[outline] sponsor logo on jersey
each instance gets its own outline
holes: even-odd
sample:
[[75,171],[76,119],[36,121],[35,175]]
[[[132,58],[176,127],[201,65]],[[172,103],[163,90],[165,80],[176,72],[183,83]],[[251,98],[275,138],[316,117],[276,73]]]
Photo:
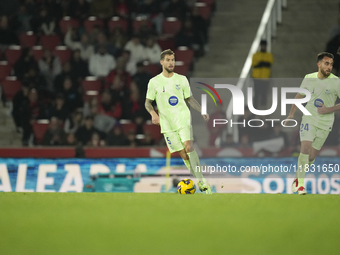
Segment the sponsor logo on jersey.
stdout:
[[169,99],[169,104],[172,106],[174,106],[178,104],[178,98],[175,96],[171,96]]
[[327,95],[331,93],[331,91],[330,90],[326,90],[325,93],[326,95],[327,93]]
[[314,102],[314,106],[319,108],[322,107],[323,103],[324,104],[323,100],[319,99],[316,99]]
[[180,90],[180,84],[176,84],[176,89],[179,90]]

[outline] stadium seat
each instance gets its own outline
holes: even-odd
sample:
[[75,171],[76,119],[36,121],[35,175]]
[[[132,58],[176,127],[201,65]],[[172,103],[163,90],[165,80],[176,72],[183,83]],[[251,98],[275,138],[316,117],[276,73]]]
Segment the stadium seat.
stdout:
[[6,101],[11,101],[15,95],[21,88],[21,82],[14,76],[7,76],[2,82],[2,91],[4,95]]
[[140,16],[133,20],[133,30],[134,32],[138,32],[141,26],[145,25],[149,27],[153,26],[152,25],[152,24],[149,19],[146,18],[146,16]]
[[103,20],[99,19],[98,18],[94,16],[90,16],[89,18],[84,21],[84,27],[87,33],[91,32],[94,26],[97,25],[101,28],[105,27],[104,26],[104,24]]
[[28,31],[30,32],[23,33],[19,35],[20,45],[23,47],[33,47],[37,42],[37,37],[32,31]]
[[137,128],[135,123],[131,122],[130,120],[126,120],[122,119],[123,120],[119,120],[121,121],[119,122],[125,135],[128,135],[130,131],[134,131],[135,132]]
[[144,67],[145,71],[149,72],[152,76],[154,76],[158,75],[161,71],[161,66],[158,64],[153,64],[146,62],[144,62]]
[[42,35],[40,38],[40,43],[43,48],[46,48],[51,50],[52,52],[60,43],[60,39],[58,35]]
[[176,61],[181,61],[185,63],[183,64],[190,65],[192,63],[194,55],[194,51],[184,46],[180,46],[182,47],[178,47],[175,51],[175,57]]
[[71,56],[71,50],[70,50],[65,46],[58,46],[54,49],[53,54],[58,57],[59,57],[60,60],[62,64],[70,60]]
[[97,101],[100,101],[100,95],[98,91],[94,90],[87,90],[87,91],[83,93],[82,98],[83,96],[83,101],[86,102],[92,101],[90,100],[94,97],[95,97],[99,100]]
[[127,32],[128,27],[128,23],[127,20],[123,19],[120,18],[115,16],[116,17],[112,17],[108,22],[108,27],[110,31],[114,30],[117,27],[121,27],[124,32]]
[[82,82],[82,86],[83,92],[85,95],[87,91],[96,91],[100,92],[102,87],[102,86],[101,82],[95,77],[93,76],[87,76]]
[[49,126],[49,120],[36,120],[38,121],[34,122],[32,126],[35,139],[35,140],[37,144],[41,144],[43,138],[45,133]]
[[179,74],[187,76],[186,75],[188,74],[190,67],[190,66],[181,61],[176,61],[175,64],[175,72]]
[[196,3],[195,2],[195,7],[198,7],[200,11],[201,16],[205,19],[208,20],[210,19],[211,13],[211,6],[208,5],[208,4],[200,2]]
[[168,37],[174,37],[181,29],[182,25],[181,21],[174,17],[169,17],[165,19],[163,23],[163,35],[167,36]]
[[215,1],[216,0],[200,0],[197,2],[201,2],[206,4],[210,6],[214,5]]
[[21,47],[16,45],[11,45],[13,46],[9,46],[9,47],[5,52],[5,54],[6,58],[10,65],[14,65],[21,55],[22,51]]
[[167,49],[172,49],[172,51],[175,47],[175,43],[173,38],[159,38],[157,41],[157,42],[161,48],[162,50],[163,51]]
[[0,82],[4,80],[7,76],[10,76],[12,68],[7,61],[0,61]]
[[79,21],[76,19],[72,18],[69,16],[64,16],[59,22],[59,26],[62,33],[65,34],[66,34],[69,28],[69,27],[78,28],[79,26]]
[[42,46],[33,46],[32,48],[32,52],[35,59],[38,61],[42,58],[43,54],[43,50]]
[[144,132],[144,133],[149,132],[150,132],[152,137],[155,141],[156,142],[157,142],[161,139],[163,135],[162,136],[161,130],[159,125],[149,124],[144,124],[143,128]]

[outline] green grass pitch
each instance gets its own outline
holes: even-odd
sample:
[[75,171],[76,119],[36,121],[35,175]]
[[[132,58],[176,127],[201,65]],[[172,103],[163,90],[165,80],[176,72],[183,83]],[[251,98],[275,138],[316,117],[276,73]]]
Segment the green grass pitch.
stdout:
[[340,230],[340,197],[336,195],[310,195],[304,196],[276,194],[219,194],[207,195],[203,194],[185,195],[173,194],[121,193],[0,193],[0,255],[79,254],[205,254],[339,254],[340,248],[339,234]]

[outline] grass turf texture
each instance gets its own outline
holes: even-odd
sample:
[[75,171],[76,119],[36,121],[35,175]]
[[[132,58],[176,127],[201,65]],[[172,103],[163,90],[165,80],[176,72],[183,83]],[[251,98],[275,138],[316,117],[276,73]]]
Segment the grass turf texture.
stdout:
[[315,254],[339,254],[340,198],[336,195],[310,195],[304,196],[276,194],[220,194],[206,195],[202,194],[186,195],[173,194],[97,193],[0,193],[0,254],[6,255],[13,254],[169,254]]

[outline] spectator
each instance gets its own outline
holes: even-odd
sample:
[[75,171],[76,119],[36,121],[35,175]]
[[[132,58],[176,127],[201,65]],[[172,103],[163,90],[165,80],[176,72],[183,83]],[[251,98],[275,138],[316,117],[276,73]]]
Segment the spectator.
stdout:
[[179,33],[175,36],[175,42],[177,47],[181,46],[185,46],[194,50],[197,52],[200,48],[200,46],[202,47],[203,42],[196,31],[194,30],[193,25],[191,19],[186,19],[183,24],[183,26]]
[[75,50],[73,53],[70,61],[72,73],[76,79],[77,80],[77,84],[81,84],[81,82],[85,77],[89,75],[88,66],[87,62],[82,59],[80,50]]
[[120,1],[114,1],[114,7],[115,15],[127,19],[129,16],[129,9],[127,1],[123,0],[118,0]]
[[138,13],[142,15],[145,15],[151,20],[155,27],[158,34],[162,34],[163,16],[163,15],[161,12],[161,1],[149,0],[145,0],[140,4]]
[[125,68],[125,69],[130,75],[134,75],[135,74],[137,70],[136,69],[136,64],[135,60],[131,59],[131,55],[130,51],[126,50],[124,50],[121,55],[120,60],[121,58],[124,64]]
[[117,56],[120,55],[124,47],[127,42],[127,37],[122,28],[120,27],[115,27],[110,33],[109,40],[111,44],[115,47]]
[[116,62],[113,56],[112,56],[106,52],[106,48],[102,46],[100,46],[98,50],[98,52],[99,53],[92,55],[89,61],[89,68],[90,74],[97,77],[98,78],[103,78],[107,76],[110,72],[112,70],[116,67]]
[[74,18],[79,19],[81,22],[85,20],[89,15],[89,5],[87,1],[85,0],[73,0],[75,1],[71,1],[70,10],[70,15]]
[[110,0],[95,0],[97,1],[92,1],[90,4],[90,14],[94,16],[98,17],[102,19],[106,19],[112,17],[113,15],[113,8],[112,1]]
[[47,83],[47,87],[49,91],[53,91],[53,82],[56,76],[61,73],[61,63],[58,57],[54,56],[50,50],[46,48],[44,51],[43,57],[39,60],[39,68],[42,75],[44,76]]
[[149,81],[152,77],[153,76],[149,73],[145,71],[145,67],[143,63],[142,62],[138,62],[140,63],[137,63],[137,70],[136,74],[132,77],[133,81],[135,81],[137,85],[141,95],[143,98],[146,94]]
[[56,33],[56,21],[55,19],[48,10],[45,6],[44,6],[40,8],[39,15],[33,18],[32,21],[32,26],[35,33],[39,35],[52,35]]
[[142,146],[154,146],[155,144],[155,142],[150,132],[146,132],[145,134],[145,138],[143,140],[140,144]]
[[63,90],[63,84],[65,79],[68,78],[72,80],[72,84],[76,87],[78,87],[74,85],[78,84],[76,82],[77,80],[72,71],[70,62],[65,62],[62,67],[62,72],[55,77],[54,82],[54,90],[55,92],[59,92]]
[[74,133],[68,133],[65,140],[66,140],[64,145],[67,146],[76,146],[77,144],[77,140]]
[[246,135],[249,137],[250,141],[252,141],[252,137],[251,136],[252,132],[252,128],[247,125],[248,122],[251,118],[252,120],[254,116],[250,111],[247,105],[246,107],[245,105],[244,110],[244,116],[240,116],[237,121],[239,122],[237,123],[245,123],[243,126],[242,124],[238,125],[239,133],[239,141],[241,140],[241,136]]
[[50,120],[49,127],[46,131],[43,137],[42,144],[42,145],[49,146],[59,146],[64,144],[66,135],[62,128],[61,127],[61,121],[56,117],[52,117]]
[[61,90],[61,94],[63,94],[67,106],[70,111],[73,112],[74,110],[83,106],[83,102],[81,96],[77,90],[73,85],[72,80],[69,78],[65,78],[63,85],[63,89]]
[[51,109],[50,116],[53,117],[53,116],[56,117],[63,122],[69,117],[69,110],[66,104],[65,103],[65,99],[63,95],[62,94],[58,94],[56,97],[55,101]]
[[12,114],[13,118],[17,131],[22,128],[21,119],[22,113],[24,110],[23,106],[24,107],[28,105],[28,95],[30,90],[27,84],[25,83],[23,83],[20,90],[15,95],[12,101],[13,101],[13,107]]
[[34,57],[31,49],[29,48],[24,48],[20,57],[17,61],[14,66],[14,71],[19,80],[22,80],[27,72],[32,68],[33,68],[36,70],[38,70],[39,69],[38,64]]
[[140,94],[136,83],[135,82],[131,82],[130,87],[130,95],[128,100],[124,101],[123,108],[123,118],[126,119],[134,120],[138,117],[142,117],[143,119],[144,120],[149,117],[149,116],[145,109],[144,104],[141,100]]
[[153,64],[159,63],[160,61],[160,56],[162,51],[160,47],[153,37],[149,37],[146,44],[145,51],[146,57],[149,62]]
[[42,105],[38,100],[38,93],[36,89],[32,88],[29,92],[28,96],[28,100],[24,102],[22,107],[23,111],[22,110],[20,118],[21,120],[21,126],[23,130],[23,134],[22,139],[23,146],[28,146],[28,142],[31,135],[33,131],[32,128],[32,123],[38,119],[42,119],[48,117],[44,115],[43,107]]
[[181,20],[183,21],[185,19],[187,11],[187,7],[185,1],[183,0],[170,0],[164,11],[164,15],[167,17],[176,17]]
[[94,127],[94,124],[93,117],[89,116],[85,118],[85,122],[84,125],[79,128],[76,132],[76,137],[79,142],[83,145],[87,145],[91,139],[93,134],[93,133],[97,132],[98,133],[102,133]]
[[260,50],[253,55],[252,62],[253,71],[252,72],[252,77],[254,80],[254,102],[253,104],[256,109],[258,109],[263,106],[266,107],[267,103],[267,97],[268,91],[270,86],[269,79],[271,75],[271,69],[273,62],[273,55],[267,51],[267,42],[263,39],[260,44]]
[[26,5],[22,4],[19,7],[18,13],[16,16],[17,27],[18,26],[17,32],[22,33],[29,32],[27,31],[32,31],[31,24],[32,15],[27,11]]
[[24,75],[23,81],[30,85],[29,86],[33,87],[39,91],[39,93],[44,92],[46,89],[47,91],[47,84],[45,78],[39,73],[39,69],[37,69],[33,66],[29,66],[29,68],[27,72]]
[[247,148],[251,148],[249,137],[250,136],[243,134],[245,135],[242,135],[239,143],[238,148],[247,149]]
[[97,34],[96,43],[96,49],[98,52],[99,47],[104,47],[106,48],[106,52],[113,56],[117,56],[117,50],[112,43],[108,41],[106,35],[102,32],[101,32]]
[[126,50],[130,51],[130,56],[131,60],[137,63],[137,62],[146,60],[145,48],[144,47],[140,42],[138,35],[134,34],[131,40],[127,42],[127,43],[124,48]]
[[88,144],[89,146],[94,147],[98,147],[105,146],[105,140],[103,140],[99,134],[99,133],[94,132],[92,135],[90,142]]
[[[233,135],[229,134],[226,135],[226,140],[221,143],[221,147],[235,147],[238,145],[234,142],[233,137]],[[246,142],[249,143],[249,142],[250,141]]]
[[107,77],[106,78],[106,88],[113,89],[113,83],[116,76],[119,76],[121,81],[122,81],[123,87],[123,89],[127,89],[128,88],[130,83],[132,80],[130,75],[125,69],[125,62],[123,58],[119,58],[117,62],[117,65],[115,69],[111,71]]
[[193,28],[198,37],[202,43],[204,46],[205,44],[204,50],[205,48],[206,50],[209,37],[208,39],[208,23],[201,15],[198,7],[194,7],[192,12],[191,21],[193,25]]
[[76,133],[76,132],[81,125],[83,119],[83,115],[82,112],[76,111],[74,111],[66,120],[64,126],[64,131],[67,133]]
[[123,132],[122,128],[120,124],[116,124],[112,130],[111,130],[106,139],[106,144],[109,146],[126,146],[129,144],[127,138]]
[[137,147],[138,143],[137,141],[135,132],[132,130],[130,130],[127,136],[127,142],[128,140],[127,145],[130,147]]
[[[107,90],[108,88],[112,96],[112,101],[115,102],[121,102],[125,101],[128,96],[128,88],[127,84],[124,83],[124,77],[123,77],[119,75],[114,75],[113,78],[112,82],[110,83],[107,83]],[[110,82],[111,79],[108,79],[108,82]]]
[[19,40],[17,36],[14,31],[11,30],[8,23],[8,19],[7,16],[2,16],[4,17],[0,17],[0,50],[4,51],[9,45],[19,45]]
[[107,90],[103,92],[101,96],[101,102],[99,107],[100,107],[99,111],[104,114],[109,116],[115,119],[120,119],[122,114],[121,102],[113,102],[111,94],[108,90]]
[[88,61],[94,53],[94,48],[90,43],[88,35],[85,32],[81,37],[81,38],[80,42],[75,40],[76,39],[71,36],[75,33],[75,30],[71,28],[70,28],[66,34],[64,39],[65,45],[67,45],[70,49],[75,50],[80,50],[80,53],[81,57],[84,61]]
[[116,121],[115,119],[107,115],[99,113],[99,109],[98,105],[93,105],[91,109],[91,113],[93,117],[94,123],[94,127],[98,130],[103,133],[108,133],[113,127]]

